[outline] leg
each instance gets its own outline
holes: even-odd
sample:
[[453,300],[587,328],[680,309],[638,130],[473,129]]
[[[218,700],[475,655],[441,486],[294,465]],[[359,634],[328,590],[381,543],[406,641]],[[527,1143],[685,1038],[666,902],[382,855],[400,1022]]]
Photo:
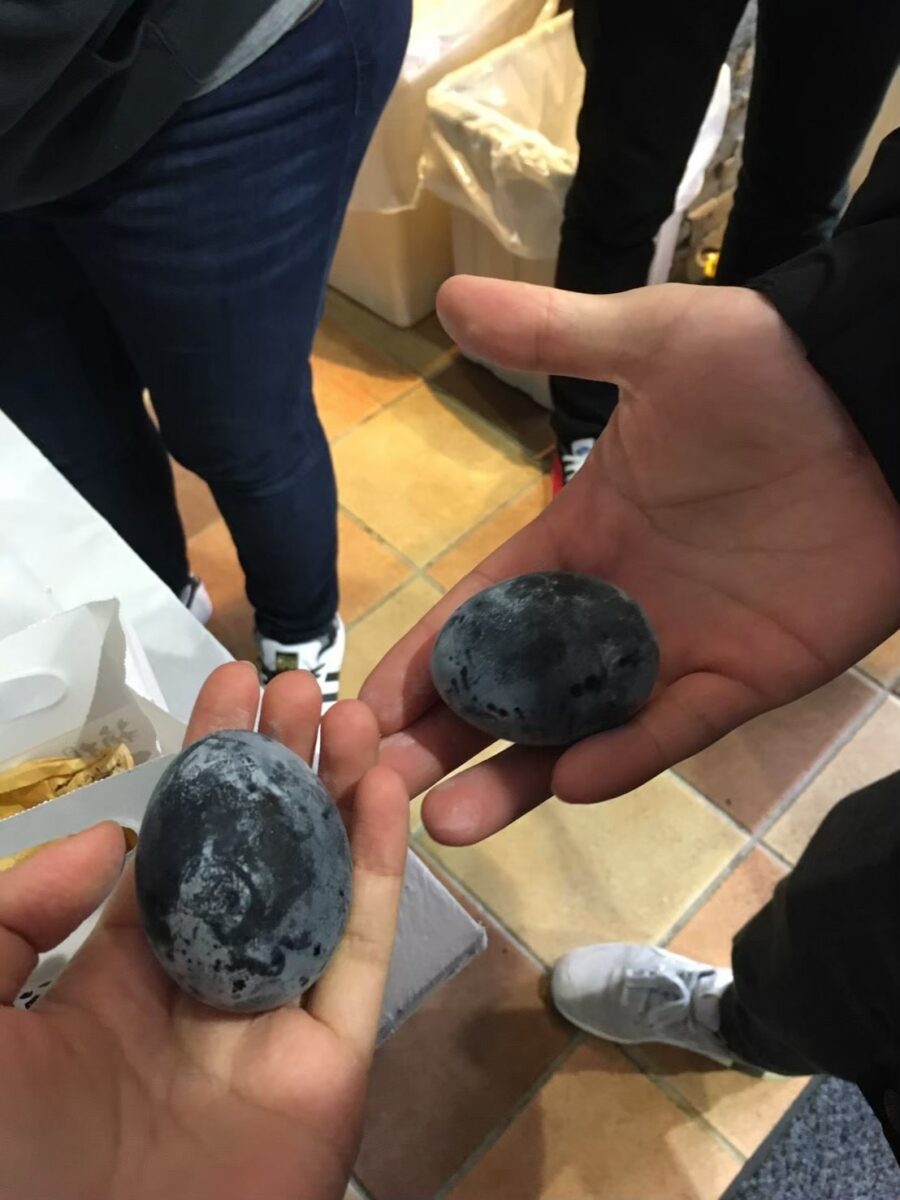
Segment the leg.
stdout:
[[228,84],[190,104],[124,169],[53,210],[57,230],[101,295],[154,398],[164,439],[175,457],[208,481],[238,548],[261,635],[285,643],[306,642],[330,627],[337,608],[335,485],[329,450],[313,404],[309,357],[333,252],[351,187],[365,146],[395,77],[406,41],[408,11],[394,0],[326,0],[319,9],[264,57]]
[[873,0],[862,9],[847,3],[824,8],[814,0],[760,0],[754,75],[747,116],[743,163],[717,273],[717,282],[738,285],[829,238],[847,199],[847,179],[891,81],[900,56],[900,7],[892,0]]
[[184,588],[188,575],[184,535],[175,504],[171,467],[163,444],[143,405],[141,383],[105,311],[77,265],[46,223],[25,216],[2,216],[0,226],[0,406],[73,485],[98,510],[156,573],[176,592]]
[[744,1060],[787,1074],[827,1072],[859,1084],[882,1116],[884,1092],[900,1085],[900,777],[898,773],[844,799],[826,818],[792,873],[778,886],[774,897],[735,938],[733,950],[734,983],[721,998],[721,1033],[729,1047]]
[[[584,99],[578,126],[580,160],[566,203],[556,281],[558,287],[589,293],[617,292],[645,284],[657,231],[671,211],[676,191],[743,8],[745,0],[701,0],[689,5],[653,0],[616,3],[612,0],[575,0],[576,37],[587,72]],[[561,443],[598,435],[607,422],[617,399],[612,384],[553,378],[554,427]]]
[[554,970],[553,991],[556,1005],[569,1020],[597,1036],[628,1043],[662,1042],[687,1048],[728,1065],[751,1065],[790,1075],[828,1072],[858,1084],[880,1117],[889,1140],[900,1158],[900,772],[843,800],[825,820],[792,873],[778,885],[774,897],[733,940],[733,972],[693,961],[655,947],[612,943],[580,948],[563,957]]

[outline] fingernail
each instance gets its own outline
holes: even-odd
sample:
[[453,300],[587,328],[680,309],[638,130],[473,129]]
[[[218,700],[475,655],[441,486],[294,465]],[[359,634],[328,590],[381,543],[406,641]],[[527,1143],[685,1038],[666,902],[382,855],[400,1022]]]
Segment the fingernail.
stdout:
[[403,749],[415,744],[415,738],[410,734],[402,731],[387,736],[381,739],[381,745],[382,749]]
[[127,826],[119,826],[120,830],[122,834],[125,845],[125,850],[126,854],[131,852],[137,844],[138,840],[138,835],[135,830]]

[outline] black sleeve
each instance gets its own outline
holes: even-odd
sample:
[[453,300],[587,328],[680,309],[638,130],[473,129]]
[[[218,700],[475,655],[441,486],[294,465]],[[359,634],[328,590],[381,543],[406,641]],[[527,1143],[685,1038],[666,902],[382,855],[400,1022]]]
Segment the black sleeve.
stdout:
[[77,55],[121,16],[133,0],[44,0],[40,3],[26,0],[18,3],[0,3],[0,135],[7,133],[37,104]]
[[900,500],[900,128],[883,140],[869,175],[849,206],[833,240],[764,274],[748,284],[768,298],[805,345],[809,360],[847,408],[880,466],[895,496]]

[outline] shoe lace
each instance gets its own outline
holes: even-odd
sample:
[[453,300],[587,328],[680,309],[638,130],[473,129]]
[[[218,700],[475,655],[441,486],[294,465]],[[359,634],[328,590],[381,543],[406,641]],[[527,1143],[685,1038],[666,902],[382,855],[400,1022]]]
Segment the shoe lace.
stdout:
[[673,1025],[687,1026],[689,1031],[702,1031],[707,1034],[714,1032],[697,1020],[694,1001],[704,981],[715,977],[715,971],[707,969],[694,971],[674,972],[661,976],[659,971],[633,968],[626,971],[624,987],[631,1003],[633,995],[640,1012],[648,1027],[659,1033],[663,1033]]

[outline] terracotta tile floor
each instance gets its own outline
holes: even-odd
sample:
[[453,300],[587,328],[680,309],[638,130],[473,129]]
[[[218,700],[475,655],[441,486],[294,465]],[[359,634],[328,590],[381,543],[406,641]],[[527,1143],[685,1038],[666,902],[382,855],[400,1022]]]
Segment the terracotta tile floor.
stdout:
[[[753,724],[636,793],[594,810],[552,803],[482,847],[451,851],[432,844],[413,809],[414,842],[489,927],[489,951],[462,975],[434,995],[377,1057],[367,1126],[352,1197],[372,1200],[715,1200],[803,1087],[803,1081],[757,1080],[663,1047],[643,1048],[627,1054],[568,1030],[547,1008],[545,970],[557,954],[582,941],[617,937],[660,941],[685,954],[727,964],[732,934],[763,904],[839,796],[900,765],[900,702],[889,696],[900,680],[900,640],[894,638],[846,676],[797,704]],[[460,362],[434,317],[407,331],[395,330],[340,295],[330,295],[313,365],[322,419],[334,447],[342,500],[339,571],[349,639],[342,691],[351,696],[384,651],[468,569],[534,517],[546,502],[547,415],[471,363]],[[211,629],[236,656],[253,656],[252,620],[234,547],[204,483],[179,470],[177,480],[194,569],[206,580],[216,607]]]

